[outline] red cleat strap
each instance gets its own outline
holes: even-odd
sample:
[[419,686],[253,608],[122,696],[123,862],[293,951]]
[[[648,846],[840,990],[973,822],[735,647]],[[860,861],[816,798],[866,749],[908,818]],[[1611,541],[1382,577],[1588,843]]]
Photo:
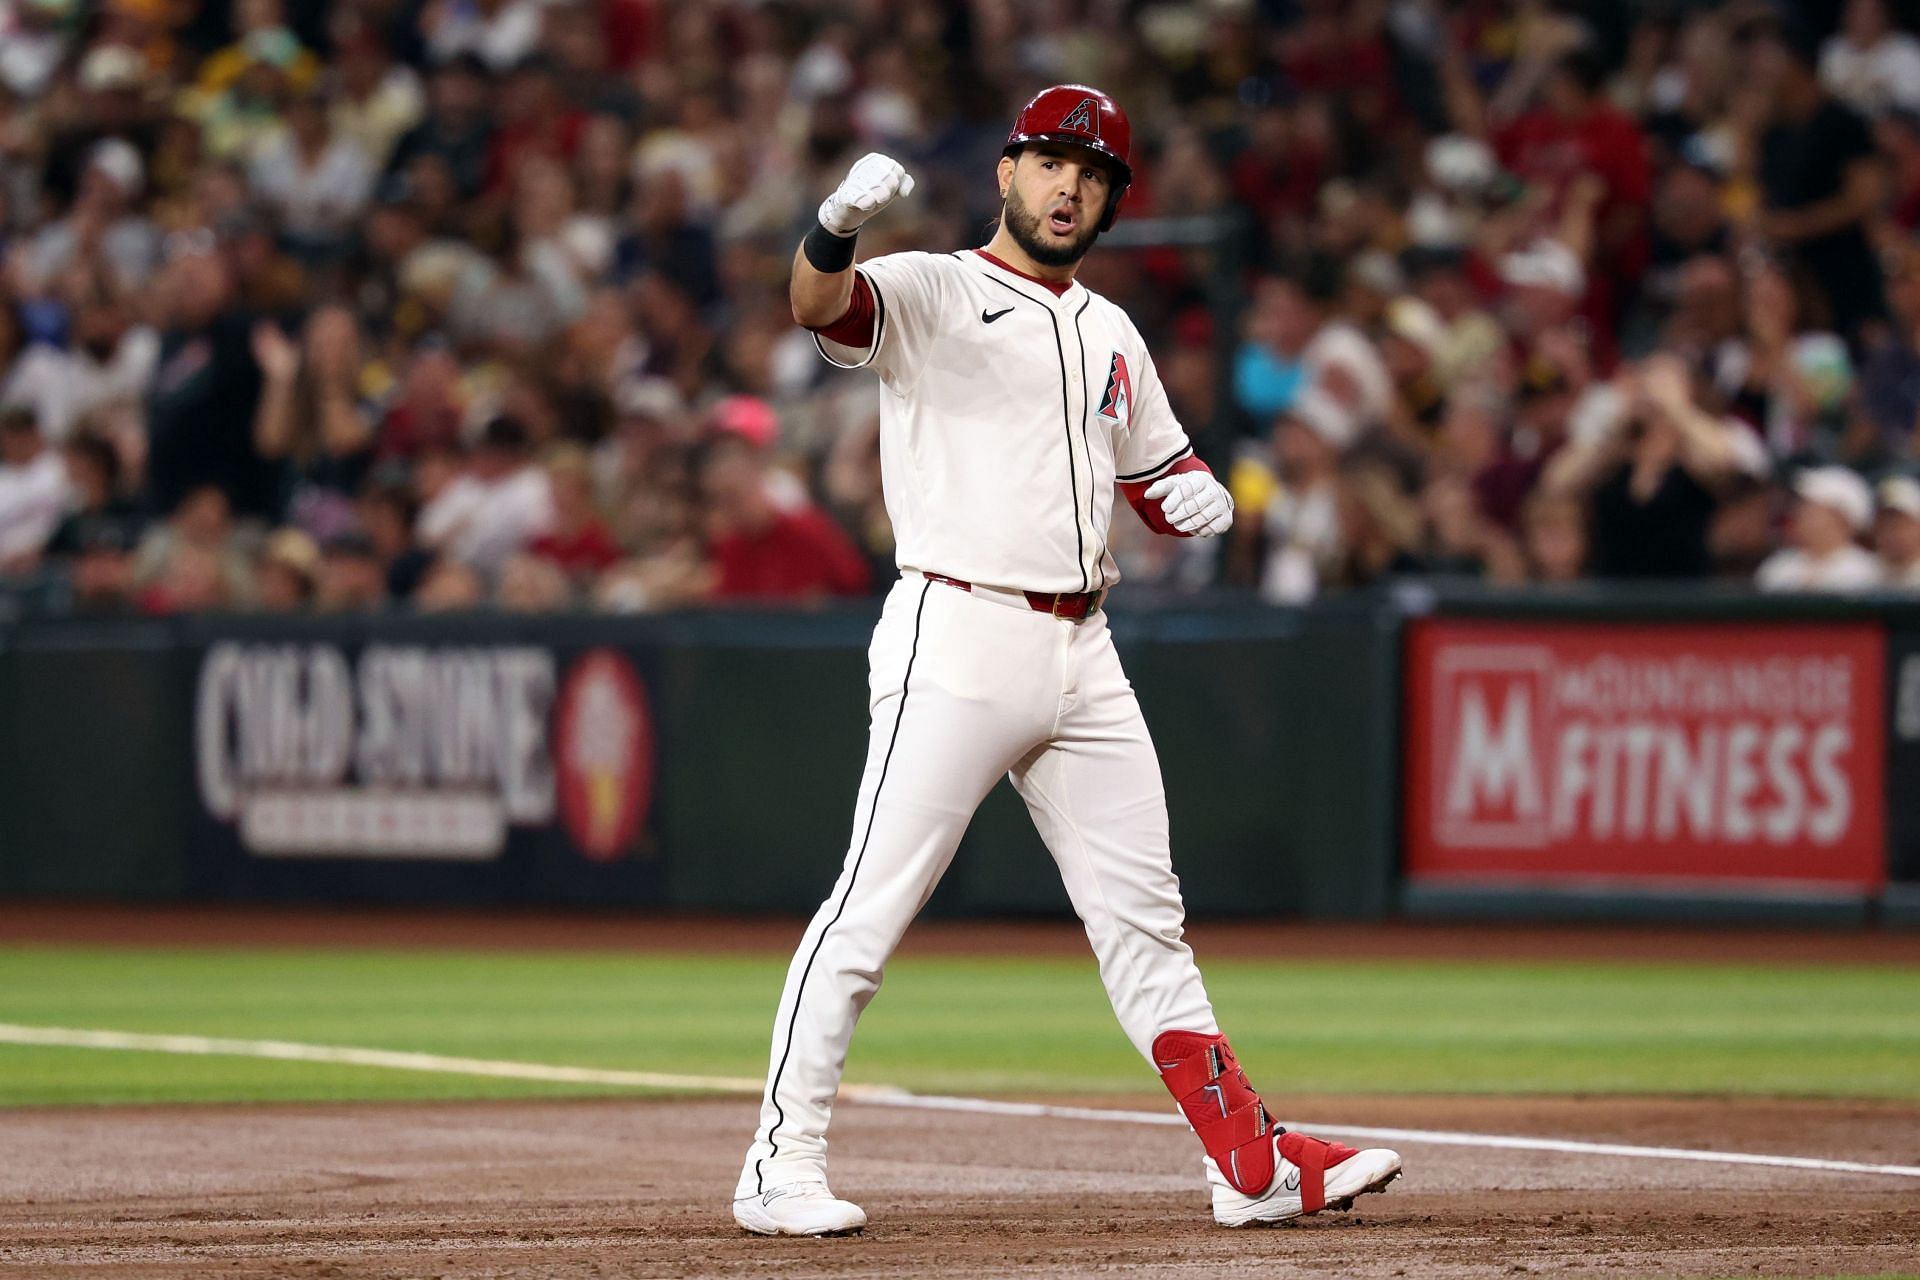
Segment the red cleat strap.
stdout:
[[1354,1149],[1290,1131],[1281,1136],[1277,1144],[1281,1155],[1300,1170],[1300,1190],[1303,1214],[1314,1214],[1325,1206],[1325,1170],[1336,1166],[1357,1153]]

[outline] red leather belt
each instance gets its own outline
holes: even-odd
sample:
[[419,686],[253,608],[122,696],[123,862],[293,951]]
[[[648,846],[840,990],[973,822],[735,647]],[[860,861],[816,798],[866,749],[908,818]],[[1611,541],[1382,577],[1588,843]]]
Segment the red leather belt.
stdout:
[[[1070,620],[1082,620],[1098,609],[1104,592],[1052,593],[1025,591],[1017,593],[1024,596],[1030,608],[1035,611]],[[923,572],[921,577],[968,592],[973,592],[973,583],[933,572]]]

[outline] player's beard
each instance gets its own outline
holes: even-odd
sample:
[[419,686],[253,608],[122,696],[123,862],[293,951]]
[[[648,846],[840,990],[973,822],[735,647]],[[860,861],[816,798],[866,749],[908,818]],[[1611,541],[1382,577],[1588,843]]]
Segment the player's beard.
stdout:
[[1002,220],[1015,242],[1038,264],[1055,267],[1068,266],[1078,262],[1091,248],[1099,233],[1098,226],[1084,220],[1073,239],[1063,244],[1044,236],[1041,227],[1041,216],[1029,209],[1020,198],[1017,188],[1010,187],[1003,207]]

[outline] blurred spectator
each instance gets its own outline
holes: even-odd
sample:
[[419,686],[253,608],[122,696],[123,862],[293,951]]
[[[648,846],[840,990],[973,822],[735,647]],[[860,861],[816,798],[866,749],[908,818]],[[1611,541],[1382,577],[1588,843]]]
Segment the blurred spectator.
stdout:
[[707,444],[699,469],[700,490],[708,508],[708,539],[713,568],[713,597],[724,600],[818,599],[823,597],[864,594],[870,585],[867,566],[845,533],[817,508],[781,509],[770,496],[762,452],[741,436],[723,433]]
[[479,574],[471,567],[455,559],[442,557],[426,572],[413,598],[415,606],[422,612],[449,612],[475,608],[486,602],[485,585]]
[[1860,337],[1860,327],[1884,315],[1879,275],[1867,233],[1869,220],[1878,209],[1883,185],[1870,127],[1854,110],[1829,95],[1815,76],[1815,51],[1801,28],[1787,24],[1760,27],[1749,52],[1752,83],[1768,92],[1773,103],[1771,121],[1759,140],[1758,175],[1764,191],[1765,212],[1760,225],[1769,240],[1785,249],[1816,280],[1833,329],[1852,340]]
[[6,91],[24,98],[36,97],[45,90],[68,50],[72,14],[77,0],[5,0],[0,5],[0,84]]
[[271,535],[264,544],[255,571],[256,605],[268,613],[289,613],[303,610],[312,602],[320,558],[319,549],[311,537],[298,529],[281,529]]
[[330,121],[334,138],[352,142],[369,162],[380,167],[391,157],[401,137],[414,127],[426,113],[425,93],[415,68],[395,61],[379,35],[356,18],[344,18],[342,36],[337,49],[338,91],[330,106]]
[[224,491],[215,485],[203,485],[187,493],[167,520],[148,528],[138,546],[132,570],[133,584],[144,612],[169,613],[244,604],[252,595],[252,565]]
[[1827,40],[1821,52],[1818,67],[1820,81],[1827,90],[1862,114],[1877,115],[1894,108],[1913,109],[1920,106],[1920,39],[1895,29],[1886,0],[1845,0],[1840,29]]
[[1261,579],[1261,594],[1271,602],[1300,603],[1319,593],[1321,581],[1344,554],[1338,480],[1341,453],[1357,438],[1354,411],[1317,387],[1306,392],[1279,418],[1273,440],[1275,467],[1279,482],[1265,508],[1265,526],[1271,545]]
[[1695,405],[1684,365],[1663,355],[1621,375],[1612,390],[1613,408],[1594,414],[1583,437],[1574,439],[1550,464],[1542,480],[1548,493],[1567,499],[1586,498],[1591,505],[1593,570],[1601,577],[1701,578],[1711,571],[1707,537],[1717,504],[1717,490],[1740,471],[1752,452],[1742,441],[1743,427],[1714,419]]
[[432,71],[428,87],[428,107],[425,119],[401,137],[389,160],[389,172],[414,174],[416,161],[427,158],[442,162],[462,198],[477,196],[486,182],[493,130],[487,101],[488,75],[486,67],[473,57],[462,56],[444,62]]
[[1910,249],[1891,255],[1893,262],[1887,282],[1893,332],[1870,356],[1861,374],[1860,389],[1864,409],[1887,452],[1896,456],[1913,453],[1920,444],[1920,253]]
[[60,522],[69,494],[66,468],[59,453],[47,444],[34,413],[15,409],[0,413],[0,575],[25,573],[36,567],[40,556]]
[[1321,391],[1366,425],[1385,423],[1392,413],[1394,393],[1391,375],[1375,344],[1341,307],[1351,301],[1354,290],[1338,279],[1338,269],[1325,265],[1306,283],[1305,294],[1314,326],[1312,336],[1300,354],[1304,386]]
[[26,350],[0,388],[0,406],[25,406],[31,408],[51,442],[64,442],[84,418],[135,455],[144,451],[145,423],[138,412],[159,356],[159,336],[148,326],[137,323],[125,297],[99,269],[75,272],[63,297],[69,328],[69,344],[37,343]]
[[283,69],[295,89],[304,90],[313,82],[321,67],[316,57],[302,46],[298,37],[287,24],[283,0],[235,0],[231,7],[234,42],[211,54],[199,68],[198,87],[211,94],[223,91],[246,78],[253,68],[264,63]]
[[111,541],[131,551],[144,524],[136,503],[124,492],[122,463],[115,447],[97,435],[83,433],[69,440],[65,448],[66,479],[69,490],[68,508],[46,549],[49,556],[75,556],[97,541]]
[[1365,586],[1388,577],[1422,573],[1427,566],[1417,553],[1421,534],[1420,509],[1409,500],[1390,471],[1366,464],[1344,475],[1339,492],[1341,557],[1328,576],[1328,584],[1350,587]]
[[440,451],[458,445],[465,406],[460,384],[461,370],[451,351],[441,341],[422,342],[408,361],[399,386],[386,411],[379,430],[377,452],[382,461],[410,462],[426,450]]
[[1881,564],[1855,540],[1866,533],[1873,521],[1873,497],[1867,485],[1857,474],[1843,467],[1822,467],[1803,471],[1794,483],[1795,498],[1789,547],[1778,552],[1760,567],[1755,582],[1764,591],[1841,592],[1868,590],[1880,584]]
[[1580,580],[1587,572],[1588,548],[1587,517],[1577,501],[1540,492],[1528,502],[1522,512],[1522,533],[1529,580],[1546,585],[1564,585]]
[[168,512],[199,485],[213,484],[240,513],[264,515],[272,511],[279,489],[275,468],[255,450],[254,421],[262,377],[251,348],[250,321],[235,305],[233,273],[220,255],[190,248],[168,265],[161,284],[169,310],[162,324],[160,359],[147,400],[149,435],[148,485],[154,509]]
[[159,260],[159,233],[137,209],[145,185],[145,166],[139,151],[123,138],[105,138],[92,146],[80,176],[79,192],[66,216],[46,227],[20,248],[14,271],[29,294],[52,292],[59,276],[73,266],[98,263],[110,272],[115,286],[134,289],[145,283]]
[[554,561],[536,555],[523,553],[511,557],[502,567],[495,598],[500,607],[508,611],[525,613],[548,612],[568,607],[573,597],[565,572]]
[[318,565],[315,598],[317,608],[329,612],[364,611],[383,607],[388,597],[386,568],[372,539],[362,532],[352,530],[335,533],[323,544]]
[[292,522],[322,540],[344,531],[354,523],[353,502],[373,462],[373,410],[360,398],[361,342],[355,318],[345,307],[331,306],[318,309],[307,320],[299,348],[271,321],[256,322],[250,336],[251,350],[264,378],[253,427],[253,445],[260,458],[280,463],[284,477],[274,506]]
[[1593,183],[1598,193],[1596,259],[1609,308],[1621,299],[1615,285],[1631,285],[1645,268],[1647,257],[1647,212],[1652,193],[1645,140],[1637,124],[1603,97],[1607,68],[1596,51],[1582,47],[1564,54],[1543,77],[1539,104],[1496,133],[1495,143],[1504,164],[1521,180],[1549,189],[1554,208],[1576,198],[1575,188],[1582,182]]
[[327,259],[341,254],[370,197],[375,176],[373,161],[356,139],[336,132],[328,117],[325,98],[316,92],[298,96],[286,109],[284,129],[262,145],[249,170],[252,189],[275,213],[285,242],[310,261]]
[[382,567],[387,597],[392,600],[404,600],[412,596],[433,563],[433,553],[414,544],[413,531],[417,516],[417,505],[409,488],[403,484],[384,482],[371,485],[360,499],[359,521]]
[[1909,476],[1894,476],[1883,481],[1878,490],[1878,512],[1875,528],[1875,545],[1880,561],[1881,579],[1888,588],[1908,591],[1920,589],[1920,482]]
[[549,458],[546,467],[551,491],[554,516],[552,527],[529,544],[532,554],[556,564],[567,577],[577,582],[588,581],[621,560],[621,553],[595,503],[591,465],[586,452],[576,446],[558,450]]
[[542,4],[537,0],[468,0],[430,5],[422,16],[429,54],[439,63],[462,57],[475,57],[497,72],[509,69],[533,53],[538,45],[542,24]]
[[157,578],[141,591],[137,599],[141,611],[154,616],[222,610],[235,605],[236,594],[219,555],[209,548],[188,542],[173,544],[166,558],[160,565]]
[[417,532],[422,543],[484,572],[494,572],[509,557],[554,527],[554,507],[549,477],[531,458],[527,428],[518,419],[502,416],[488,422],[465,468],[424,504],[418,516]]
[[107,518],[78,525],[67,558],[70,584],[76,609],[88,613],[127,613],[133,608],[135,550],[138,538],[138,524]]
[[1299,284],[1283,278],[1269,278],[1260,282],[1244,320],[1245,339],[1235,356],[1234,383],[1236,397],[1242,410],[1254,420],[1265,421],[1288,408],[1299,392],[1306,373],[1302,356],[1315,331],[1316,315]]

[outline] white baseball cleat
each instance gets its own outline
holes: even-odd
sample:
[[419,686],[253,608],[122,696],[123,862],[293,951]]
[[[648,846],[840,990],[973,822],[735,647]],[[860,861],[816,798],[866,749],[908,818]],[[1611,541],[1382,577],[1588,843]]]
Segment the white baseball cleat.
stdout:
[[858,1205],[834,1197],[824,1182],[806,1181],[775,1186],[758,1195],[737,1199],[733,1203],[733,1214],[737,1224],[746,1231],[763,1235],[822,1236],[857,1233],[866,1226],[867,1216]]
[[1283,1222],[1328,1208],[1347,1210],[1358,1195],[1380,1192],[1401,1175],[1402,1161],[1398,1153],[1388,1149],[1353,1149],[1286,1130],[1273,1136],[1275,1174],[1264,1192],[1256,1196],[1243,1194],[1232,1186],[1211,1157],[1204,1160],[1212,1193],[1214,1217],[1219,1225],[1235,1227]]

